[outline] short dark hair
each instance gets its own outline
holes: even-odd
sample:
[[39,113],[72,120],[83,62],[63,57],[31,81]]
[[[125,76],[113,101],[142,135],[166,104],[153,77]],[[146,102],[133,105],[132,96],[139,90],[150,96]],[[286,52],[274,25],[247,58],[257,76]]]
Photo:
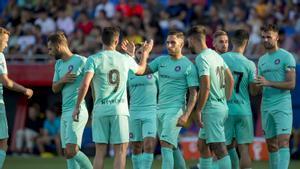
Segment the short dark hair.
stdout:
[[10,35],[10,32],[6,29],[2,27],[0,27],[0,35],[4,35],[5,34]]
[[65,32],[59,31],[57,32],[56,32],[52,34],[51,33],[48,37],[48,42],[50,42],[55,45],[60,45],[64,44],[62,45],[67,45],[68,43],[66,36],[64,33]]
[[270,24],[263,26],[259,29],[263,32],[265,32],[272,31],[278,33],[279,31],[279,27],[278,29],[277,25],[273,24]]
[[195,25],[197,26],[194,26],[189,30],[187,34],[189,38],[191,36],[197,37],[195,38],[199,40],[202,40],[200,39],[205,40],[206,36],[206,28],[204,26],[200,25]]
[[233,34],[231,38],[231,40],[234,45],[241,46],[246,42],[249,40],[249,34],[246,30],[242,29],[237,29],[239,30],[236,30]]
[[226,32],[222,30],[217,30],[213,35],[213,37],[214,39],[220,36],[228,36]]
[[117,38],[118,38],[120,34],[120,29],[117,27],[105,27],[102,32],[102,40],[103,44],[108,46],[112,45],[116,37]]
[[171,30],[168,32],[168,36],[173,35],[177,36],[176,37],[184,40],[184,33],[180,31],[176,30]]

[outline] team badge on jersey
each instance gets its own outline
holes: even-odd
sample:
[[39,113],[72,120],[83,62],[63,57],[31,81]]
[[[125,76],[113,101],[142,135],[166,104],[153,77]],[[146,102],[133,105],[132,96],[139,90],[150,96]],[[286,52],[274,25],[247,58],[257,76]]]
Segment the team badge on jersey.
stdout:
[[276,65],[280,63],[280,59],[276,59],[274,62]]
[[181,67],[180,66],[176,66],[175,69],[176,73],[177,72],[181,70]]
[[73,65],[69,65],[68,67],[68,71],[71,72],[73,70],[74,66]]
[[129,134],[129,138],[133,138],[133,133],[130,132]]
[[150,74],[146,76],[148,80],[149,79],[152,79],[152,75]]

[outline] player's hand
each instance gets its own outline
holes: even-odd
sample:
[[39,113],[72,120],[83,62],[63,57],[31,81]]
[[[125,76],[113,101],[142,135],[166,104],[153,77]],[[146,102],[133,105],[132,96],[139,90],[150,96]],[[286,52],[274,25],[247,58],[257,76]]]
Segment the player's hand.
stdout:
[[79,120],[79,109],[77,108],[75,108],[73,114],[72,115],[73,121],[78,122]]
[[29,100],[31,98],[33,94],[33,90],[28,88],[26,88],[26,90],[24,94],[25,95],[26,95]]
[[256,85],[259,86],[269,86],[270,85],[268,80],[267,80],[262,76],[258,76],[256,79]]
[[75,81],[77,77],[77,75],[73,73],[69,72],[67,73],[62,77],[61,82],[64,83],[71,83]]
[[154,42],[151,38],[151,40],[147,42],[147,41],[144,42],[142,46],[143,50],[144,53],[145,51],[148,55],[150,53],[153,47],[154,43]]
[[185,114],[184,114],[180,116],[177,122],[176,126],[179,127],[184,127],[185,126],[187,122],[189,117]]
[[124,40],[121,44],[121,48],[129,55],[133,57],[135,52],[135,45],[132,41]]
[[202,119],[202,112],[198,112],[200,113],[197,113],[197,118],[198,124],[200,128],[203,128],[204,125]]

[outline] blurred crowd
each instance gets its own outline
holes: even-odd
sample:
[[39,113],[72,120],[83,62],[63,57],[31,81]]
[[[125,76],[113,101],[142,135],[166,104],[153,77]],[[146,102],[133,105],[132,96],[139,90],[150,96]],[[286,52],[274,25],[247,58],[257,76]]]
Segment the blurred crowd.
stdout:
[[260,43],[260,27],[265,24],[270,23],[276,23],[280,28],[280,46],[292,52],[299,61],[300,49],[296,44],[300,44],[300,0],[255,0],[251,1],[245,0],[62,0],[3,0],[0,5],[0,25],[9,29],[11,33],[8,51],[8,56],[22,58],[25,60],[38,55],[43,55],[47,54],[47,47],[46,42],[48,34],[57,30],[63,30],[68,36],[72,51],[87,56],[101,49],[101,41],[100,32],[103,27],[114,25],[120,26],[122,30],[122,37],[138,43],[151,38],[155,40],[155,46],[153,53],[160,54],[165,52],[164,43],[167,33],[171,29],[177,29],[185,31],[192,25],[199,24],[206,25],[209,33],[208,44],[211,48],[212,40],[212,35],[216,30],[221,29],[226,30],[230,36],[232,31],[238,28],[243,28],[251,32],[251,36],[246,56],[255,59],[261,55],[264,51]]

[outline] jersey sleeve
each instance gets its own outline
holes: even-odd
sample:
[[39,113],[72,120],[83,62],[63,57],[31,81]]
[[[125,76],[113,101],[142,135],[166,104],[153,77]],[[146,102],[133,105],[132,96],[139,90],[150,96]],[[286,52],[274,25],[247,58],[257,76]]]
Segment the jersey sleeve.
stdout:
[[1,53],[0,56],[1,54],[0,59],[0,74],[7,74],[8,73],[7,68],[7,67],[4,55]]
[[126,55],[127,58],[129,69],[130,70],[134,73],[136,73],[138,70],[139,66],[136,62],[132,57],[128,55],[127,57]]
[[84,70],[85,73],[90,72],[94,73],[96,69],[96,66],[95,61],[91,55],[87,60],[85,65]]
[[247,77],[249,77],[248,81],[249,83],[253,83],[255,81],[256,77],[256,71],[257,73],[256,67],[254,62],[250,61],[249,64],[250,62],[249,67],[249,76]]
[[158,71],[159,66],[161,59],[162,56],[156,58],[151,62],[149,63],[149,67],[153,73]]
[[194,64],[191,64],[188,68],[186,73],[186,77],[187,83],[189,87],[195,86],[199,86],[198,76],[196,68]]
[[196,59],[196,65],[198,73],[199,78],[200,77],[204,75],[210,75],[210,71],[208,62],[204,59],[202,57],[198,56]]
[[286,57],[286,61],[284,66],[285,70],[286,71],[290,71],[295,69],[296,67],[296,62],[294,56],[291,54],[290,54]]
[[58,69],[58,67],[59,61],[57,61],[55,65],[54,75],[53,78],[53,82],[56,82],[60,80]]

